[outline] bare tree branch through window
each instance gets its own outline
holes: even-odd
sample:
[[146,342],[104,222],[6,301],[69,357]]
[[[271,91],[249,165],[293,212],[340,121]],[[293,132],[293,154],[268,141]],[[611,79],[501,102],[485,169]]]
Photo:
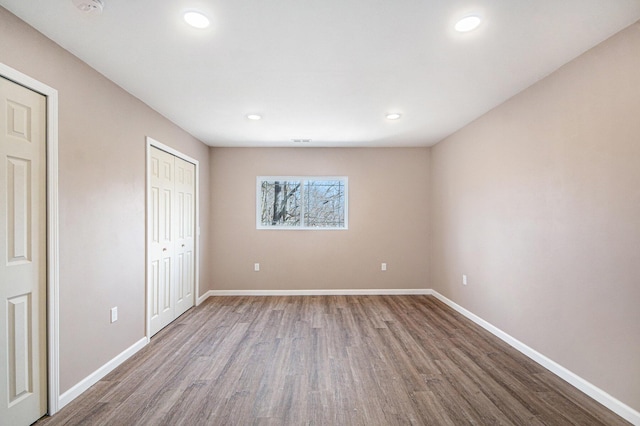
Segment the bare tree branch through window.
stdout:
[[257,227],[261,229],[347,229],[347,177],[324,177],[312,178],[290,177],[257,177]]

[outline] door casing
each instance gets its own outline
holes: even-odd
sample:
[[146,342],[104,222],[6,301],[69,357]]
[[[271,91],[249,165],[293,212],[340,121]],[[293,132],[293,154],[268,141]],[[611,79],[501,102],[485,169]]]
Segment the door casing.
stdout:
[[46,97],[46,220],[46,229],[47,246],[46,250],[47,322],[47,366],[48,406],[47,413],[52,416],[60,409],[59,402],[60,391],[59,386],[59,227],[58,170],[58,91],[0,62],[0,76],[19,84]]

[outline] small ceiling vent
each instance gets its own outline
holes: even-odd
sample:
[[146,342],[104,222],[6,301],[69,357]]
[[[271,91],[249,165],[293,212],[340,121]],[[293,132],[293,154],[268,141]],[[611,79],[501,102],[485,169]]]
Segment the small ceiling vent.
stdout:
[[104,6],[104,2],[101,0],[73,0],[73,3],[77,8],[86,13],[93,14],[101,14],[103,10]]

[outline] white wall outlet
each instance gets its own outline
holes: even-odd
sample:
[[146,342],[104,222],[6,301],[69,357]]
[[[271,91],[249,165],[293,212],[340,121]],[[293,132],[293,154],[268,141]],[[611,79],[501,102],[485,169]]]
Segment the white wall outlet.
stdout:
[[254,271],[256,272],[260,271],[260,264],[258,263],[254,263]]
[[464,274],[462,276],[462,283],[463,285],[467,285],[468,284],[467,280],[467,276],[468,275]]
[[111,324],[117,321],[118,317],[118,308],[116,307],[114,307],[110,309]]
[[386,271],[387,269],[387,263],[381,263],[381,271]]

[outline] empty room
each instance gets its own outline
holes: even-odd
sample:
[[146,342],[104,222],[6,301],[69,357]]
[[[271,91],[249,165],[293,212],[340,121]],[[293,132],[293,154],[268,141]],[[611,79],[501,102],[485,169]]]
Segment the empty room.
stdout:
[[0,0],[0,426],[53,425],[640,425],[640,0],[397,0],[239,0]]

